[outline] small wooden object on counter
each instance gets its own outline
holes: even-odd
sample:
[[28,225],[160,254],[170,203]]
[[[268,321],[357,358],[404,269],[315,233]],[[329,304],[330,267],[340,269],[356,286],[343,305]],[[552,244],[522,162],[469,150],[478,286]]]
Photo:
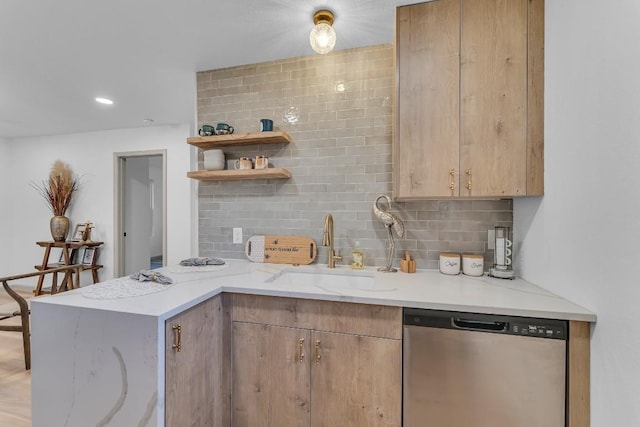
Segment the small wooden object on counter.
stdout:
[[245,253],[250,261],[257,262],[283,264],[310,264],[316,258],[317,252],[317,246],[314,240],[305,236],[253,236],[247,240],[245,248]]
[[410,253],[407,249],[404,253],[404,257],[405,258],[400,261],[400,267],[402,272],[409,273],[415,273],[416,271],[416,262],[415,260],[411,258]]

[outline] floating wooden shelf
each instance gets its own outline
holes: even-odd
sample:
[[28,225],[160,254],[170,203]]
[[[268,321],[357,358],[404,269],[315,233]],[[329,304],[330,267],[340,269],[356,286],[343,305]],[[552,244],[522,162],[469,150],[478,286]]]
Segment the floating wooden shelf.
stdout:
[[187,143],[202,149],[208,149],[225,146],[253,145],[260,144],[291,143],[291,137],[284,131],[266,131],[268,132],[237,133],[226,135],[222,135],[199,137],[193,137],[187,138]]
[[260,179],[285,179],[291,177],[291,172],[286,169],[280,168],[266,168],[268,169],[232,170],[199,171],[187,172],[187,177],[203,181],[251,180]]
[[[268,131],[266,132],[254,132],[236,133],[228,135],[221,135],[201,137],[195,137],[187,138],[187,143],[201,149],[208,149],[226,146],[232,146],[285,143],[292,142],[290,137],[285,131]],[[237,170],[195,171],[187,172],[187,177],[203,181],[220,181],[243,180],[268,179],[285,179],[291,177],[291,172],[282,168],[268,168],[266,169]]]

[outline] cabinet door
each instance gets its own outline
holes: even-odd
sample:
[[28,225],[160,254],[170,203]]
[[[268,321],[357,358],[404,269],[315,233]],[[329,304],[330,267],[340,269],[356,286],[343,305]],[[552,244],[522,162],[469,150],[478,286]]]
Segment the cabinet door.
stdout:
[[[461,196],[517,196],[526,194],[527,176],[527,20],[528,0],[462,0],[461,13],[461,69],[460,82],[461,98],[460,113],[461,129],[460,140]],[[471,175],[464,174],[468,169]]]
[[[229,406],[228,399],[224,397],[224,380],[221,372],[224,368],[223,348],[221,335],[224,329],[222,323],[222,298],[217,296],[198,305],[174,317],[166,322],[165,335],[166,339],[165,362],[165,387],[166,405],[165,422],[167,427],[202,426],[222,427],[229,424]],[[180,351],[171,347],[180,341]],[[179,324],[181,330],[176,330]]]
[[309,350],[309,331],[300,329],[239,322],[233,322],[233,354],[232,358],[233,392],[233,425],[239,427],[309,427],[309,392],[310,370],[308,358]]
[[399,7],[396,18],[396,53],[397,89],[395,106],[393,164],[394,196],[400,199],[415,199],[452,197],[510,197],[543,194],[544,110],[544,0],[439,0],[431,2]]
[[379,338],[353,335],[318,332],[313,331],[311,344],[312,350],[310,362],[312,367],[311,396],[311,427],[353,426],[388,427],[401,425],[402,365],[401,352],[401,340]]
[[458,196],[459,192],[459,43],[459,20],[460,0],[441,0],[398,8],[396,19],[396,50],[397,82],[393,158],[394,170],[394,196],[403,199]]

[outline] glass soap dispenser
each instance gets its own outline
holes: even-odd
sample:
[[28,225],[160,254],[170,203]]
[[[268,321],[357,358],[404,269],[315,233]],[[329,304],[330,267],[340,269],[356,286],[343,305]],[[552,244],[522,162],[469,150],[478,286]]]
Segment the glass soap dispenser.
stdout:
[[363,251],[359,248],[359,242],[355,242],[356,249],[352,250],[351,263],[351,268],[356,270],[360,270],[364,269],[364,255]]

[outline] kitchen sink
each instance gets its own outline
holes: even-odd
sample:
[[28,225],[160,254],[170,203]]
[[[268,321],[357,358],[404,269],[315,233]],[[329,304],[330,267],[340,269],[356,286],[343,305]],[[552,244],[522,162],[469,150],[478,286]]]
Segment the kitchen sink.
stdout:
[[329,271],[307,270],[296,268],[287,268],[267,279],[264,283],[272,283],[276,285],[294,285],[298,286],[305,285],[313,286],[327,290],[351,290],[355,289],[369,291],[376,290],[374,284],[374,273],[372,272],[343,270],[339,269]]

